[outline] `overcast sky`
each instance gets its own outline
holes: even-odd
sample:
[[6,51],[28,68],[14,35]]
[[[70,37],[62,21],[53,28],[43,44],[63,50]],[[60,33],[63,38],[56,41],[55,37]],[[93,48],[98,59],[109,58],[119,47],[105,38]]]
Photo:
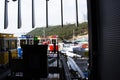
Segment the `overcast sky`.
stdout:
[[[32,16],[31,9],[32,0],[21,0],[21,7],[22,23],[22,27],[19,29],[17,29],[17,4],[18,6],[17,2],[13,2],[12,0],[8,0],[10,1],[8,4],[8,28],[4,30],[4,1],[6,0],[0,0],[0,33],[7,33],[22,34],[26,33],[32,30],[33,29],[31,24],[32,20],[31,14]],[[49,18],[48,23],[50,25],[60,25],[61,23],[61,11],[60,13],[61,9],[60,2],[62,0],[49,0],[48,5],[49,8],[47,9],[49,10],[48,13],[49,13],[48,16],[48,20]],[[35,27],[45,27],[46,25],[46,0],[35,0]],[[75,23],[76,21],[76,17],[75,4],[75,0],[63,0],[63,8],[64,24],[71,23]],[[78,9],[79,23],[80,23],[87,20],[87,5],[86,0],[78,0]]]

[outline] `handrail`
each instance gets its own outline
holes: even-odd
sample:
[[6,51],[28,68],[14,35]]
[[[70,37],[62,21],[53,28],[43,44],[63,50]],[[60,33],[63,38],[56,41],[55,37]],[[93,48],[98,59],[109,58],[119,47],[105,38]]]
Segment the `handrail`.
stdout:
[[81,70],[72,58],[68,57],[67,56],[68,61],[73,69],[73,70],[77,71],[80,75],[83,80],[85,77],[82,71]]
[[62,66],[64,71],[65,77],[66,80],[72,80],[71,77],[67,63],[64,61],[66,61],[64,57],[63,56],[62,54],[60,57],[61,58]]

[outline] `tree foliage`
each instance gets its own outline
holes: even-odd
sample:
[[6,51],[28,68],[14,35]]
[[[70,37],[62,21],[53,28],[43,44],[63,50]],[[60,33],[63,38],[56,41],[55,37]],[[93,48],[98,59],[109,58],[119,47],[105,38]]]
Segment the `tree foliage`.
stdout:
[[74,29],[74,34],[75,36],[80,35],[88,34],[88,23],[86,22],[79,24],[77,28],[75,25],[76,24],[67,24],[63,26],[63,27],[62,29],[61,25],[51,26],[47,28],[44,27],[43,29],[43,27],[39,28],[37,28],[33,30],[28,33],[27,34],[27,35],[38,36],[42,36],[46,35],[47,36],[53,35],[57,35],[60,37],[58,38],[65,39],[69,39],[73,37],[73,31]]

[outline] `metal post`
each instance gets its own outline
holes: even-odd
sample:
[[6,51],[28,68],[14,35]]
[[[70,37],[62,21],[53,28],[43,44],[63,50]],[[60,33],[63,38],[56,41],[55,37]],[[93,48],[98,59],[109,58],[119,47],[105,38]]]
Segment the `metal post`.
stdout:
[[59,55],[59,51],[57,51],[57,68],[59,68],[59,58],[60,60]]
[[21,28],[21,0],[18,0],[18,29]]
[[8,25],[8,0],[5,0],[5,4],[4,13],[4,29],[7,29]]
[[77,0],[76,1],[76,25],[78,28],[78,4]]
[[48,1],[50,0],[46,0],[46,28],[48,28]]
[[34,0],[32,0],[32,28],[36,27],[35,26],[35,22],[34,11]]
[[61,25],[63,28],[63,0],[61,0]]

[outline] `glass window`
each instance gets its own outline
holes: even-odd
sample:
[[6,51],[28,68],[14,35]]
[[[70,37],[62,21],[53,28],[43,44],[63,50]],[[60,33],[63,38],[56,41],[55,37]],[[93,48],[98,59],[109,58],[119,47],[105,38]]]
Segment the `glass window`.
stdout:
[[26,40],[20,40],[20,46],[26,44]]

